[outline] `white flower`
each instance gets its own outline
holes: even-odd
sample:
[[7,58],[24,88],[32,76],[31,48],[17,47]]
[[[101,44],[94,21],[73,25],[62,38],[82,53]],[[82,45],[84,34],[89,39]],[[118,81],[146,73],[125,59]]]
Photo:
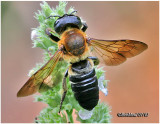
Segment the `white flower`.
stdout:
[[[108,95],[108,91],[106,87],[105,89],[105,87],[109,81],[110,80],[105,80],[105,76],[103,74],[98,80],[98,85],[99,89],[105,94],[106,97]],[[104,87],[104,85],[105,85],[105,86]]]
[[81,109],[78,114],[79,116],[82,120],[86,120],[91,118],[93,113],[93,109],[90,111],[89,111],[85,109]]

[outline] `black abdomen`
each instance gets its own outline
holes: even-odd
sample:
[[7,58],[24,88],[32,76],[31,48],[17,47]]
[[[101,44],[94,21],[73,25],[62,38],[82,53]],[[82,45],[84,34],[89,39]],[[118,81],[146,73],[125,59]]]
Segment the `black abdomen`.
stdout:
[[76,99],[79,103],[84,109],[91,110],[97,105],[99,98],[99,91],[97,78],[95,74],[95,70],[93,67],[90,71],[86,72],[86,70],[88,67],[89,61],[85,60],[80,62],[79,62],[78,66],[76,65],[77,66],[73,65],[72,68],[72,70],[77,71],[79,70],[76,69],[80,69],[82,71],[79,71],[82,74],[74,75],[70,75],[70,77],[69,78],[72,83],[71,84],[72,89],[74,93],[74,95]]

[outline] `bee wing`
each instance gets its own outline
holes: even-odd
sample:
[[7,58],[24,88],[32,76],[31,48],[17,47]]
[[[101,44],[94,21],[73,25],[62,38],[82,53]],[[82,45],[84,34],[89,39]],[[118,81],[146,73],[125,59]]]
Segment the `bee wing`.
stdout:
[[104,61],[106,65],[113,66],[118,65],[126,61],[126,58],[130,58],[135,56],[139,54],[148,48],[147,44],[144,43],[139,41],[133,40],[101,40],[92,38],[88,38],[88,41],[87,41],[89,45],[93,46],[93,47],[95,51],[98,56],[98,58],[102,58]]
[[39,69],[36,73],[32,75],[29,79],[19,91],[17,94],[17,97],[22,97],[34,94],[35,93],[45,86],[51,87],[51,85],[54,85],[50,83],[55,83],[51,81],[51,74],[56,65],[60,58],[62,54],[62,51],[58,50],[45,65]]

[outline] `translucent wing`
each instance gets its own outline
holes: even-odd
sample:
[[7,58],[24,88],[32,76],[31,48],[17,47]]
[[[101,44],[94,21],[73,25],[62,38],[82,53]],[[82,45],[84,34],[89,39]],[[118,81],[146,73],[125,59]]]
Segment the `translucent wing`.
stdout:
[[127,58],[133,57],[139,54],[149,47],[144,43],[139,41],[133,40],[100,40],[92,38],[88,38],[88,44],[92,46],[93,46],[94,49],[99,58],[102,58],[104,61],[106,65],[113,66],[118,65],[126,61],[126,57]]
[[51,74],[52,72],[60,58],[62,54],[62,51],[58,50],[48,62],[34,74],[29,78],[29,79],[19,91],[17,94],[17,97],[22,97],[34,94],[35,93],[41,89],[41,87],[50,87],[54,85],[54,82],[52,82],[51,77],[52,79]]

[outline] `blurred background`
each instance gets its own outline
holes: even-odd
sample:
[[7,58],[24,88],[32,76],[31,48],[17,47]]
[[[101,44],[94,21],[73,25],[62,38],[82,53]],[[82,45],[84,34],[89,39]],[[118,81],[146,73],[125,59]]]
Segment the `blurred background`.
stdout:
[[[78,12],[77,15],[83,18],[87,23],[89,27],[86,32],[88,36],[99,39],[113,40],[114,39],[133,39],[142,41],[148,44],[149,48],[141,54],[133,58],[128,59],[126,62],[118,66],[113,67],[105,66],[106,74],[106,79],[110,80],[107,87],[108,89],[108,96],[104,96],[104,94],[100,93],[100,99],[108,104],[111,108],[112,122],[116,123],[125,122],[131,123],[159,122],[159,77],[158,73],[159,61],[159,2],[119,2],[99,2],[68,2],[68,8],[73,5]],[[30,123],[34,121],[34,119],[46,105],[38,102],[33,102],[35,97],[31,96],[21,98],[17,98],[16,93],[29,78],[27,75],[30,69],[32,69],[37,63],[42,62],[43,50],[36,48],[32,49],[32,42],[30,38],[31,30],[39,25],[36,19],[34,18],[35,12],[40,9],[40,2],[11,2],[2,2],[1,6],[2,10],[2,16],[1,20],[2,26],[2,84],[2,102],[1,106],[2,110],[2,118],[1,116],[2,123]],[[139,113],[145,112],[149,114],[148,117],[117,117],[117,113]],[[58,5],[58,2],[48,2],[51,7]]]

